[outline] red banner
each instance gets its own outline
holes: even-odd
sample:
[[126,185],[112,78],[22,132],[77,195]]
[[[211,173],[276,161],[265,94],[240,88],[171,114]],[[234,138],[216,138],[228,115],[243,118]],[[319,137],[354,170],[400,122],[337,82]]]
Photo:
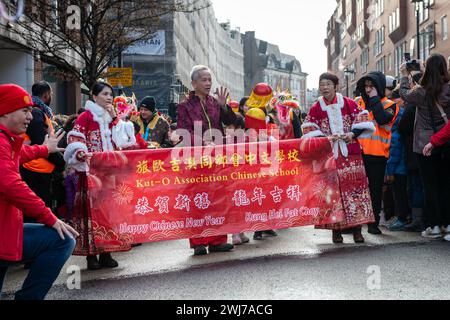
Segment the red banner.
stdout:
[[95,154],[90,162],[89,193],[96,247],[102,248],[116,243],[141,243],[238,233],[248,231],[255,231],[334,223],[344,220],[335,165],[328,140],[324,138],[316,139],[281,141],[270,143],[256,143],[210,147],[133,151]]

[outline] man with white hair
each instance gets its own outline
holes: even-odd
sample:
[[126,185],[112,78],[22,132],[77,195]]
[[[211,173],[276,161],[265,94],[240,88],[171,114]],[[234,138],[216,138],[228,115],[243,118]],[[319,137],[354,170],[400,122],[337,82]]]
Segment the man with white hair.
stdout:
[[[192,86],[194,90],[190,92],[189,96],[183,102],[178,105],[178,129],[186,129],[191,135],[191,142],[183,141],[183,146],[194,146],[195,141],[199,141],[203,146],[212,145],[220,145],[224,143],[223,139],[224,133],[222,124],[229,125],[233,124],[236,120],[236,116],[232,109],[227,105],[227,99],[229,95],[228,89],[222,87],[216,90],[217,99],[210,95],[212,84],[212,78],[210,68],[200,65],[193,68],[191,74]],[[211,237],[190,239],[190,245],[194,250],[194,255],[203,255],[207,254],[206,246],[209,246],[209,252],[227,252],[233,249],[233,245],[227,243],[227,235]],[[202,137],[194,137],[194,124],[201,125],[201,131]],[[221,133],[220,141],[214,140],[211,130]]]

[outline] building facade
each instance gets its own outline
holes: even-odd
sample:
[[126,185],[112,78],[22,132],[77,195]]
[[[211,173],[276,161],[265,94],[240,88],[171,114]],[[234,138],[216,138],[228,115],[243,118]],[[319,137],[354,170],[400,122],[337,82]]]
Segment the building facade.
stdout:
[[156,98],[159,110],[167,112],[181,102],[185,95],[191,87],[190,73],[194,65],[206,65],[211,69],[213,78],[213,89],[223,86],[229,88],[232,99],[240,99],[244,94],[244,60],[243,47],[241,41],[241,35],[239,31],[231,30],[227,24],[218,24],[212,6],[192,13],[175,13],[164,18],[161,23],[160,27],[165,49],[155,53],[141,48],[138,53],[131,48],[124,56],[124,67],[131,67],[133,71],[133,88],[125,88],[125,92],[134,92],[140,100],[145,96],[150,95]]
[[262,82],[267,83],[273,88],[288,89],[299,101],[302,107],[306,106],[307,74],[303,72],[300,62],[293,56],[281,53],[278,46],[256,38],[254,31],[243,33],[244,53],[245,85],[245,94],[249,95],[256,84]]
[[[21,86],[31,94],[31,90],[33,83],[42,80],[48,81],[53,90],[52,107],[54,114],[73,114],[80,108],[82,98],[80,81],[65,81],[54,76],[56,67],[48,60],[37,52],[28,47],[24,40],[19,37],[13,30],[21,27],[13,22],[8,21],[0,16],[0,84],[13,83]],[[55,12],[49,13],[46,17],[52,24],[59,18],[55,16]],[[67,56],[73,56],[73,51],[68,49]],[[14,10],[9,12],[11,15],[17,11]],[[80,63],[73,60],[74,65]],[[26,7],[26,9],[32,11],[32,8]]]
[[[414,3],[410,0],[338,0],[336,9],[328,23],[325,43],[328,59],[328,69],[337,74],[340,79],[342,93],[352,96],[356,88],[356,81],[370,71],[378,70],[388,75],[399,77],[400,67],[405,60],[405,53],[410,53],[411,58],[425,60],[431,53],[440,53],[446,57],[450,57],[450,41],[448,31],[448,19],[450,15],[450,0],[425,0]],[[417,24],[419,28],[419,37],[417,37]]]

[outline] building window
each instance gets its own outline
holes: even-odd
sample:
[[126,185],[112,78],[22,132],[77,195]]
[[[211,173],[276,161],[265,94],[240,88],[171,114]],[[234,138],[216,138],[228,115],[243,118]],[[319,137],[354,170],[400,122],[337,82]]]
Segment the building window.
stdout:
[[351,37],[350,46],[350,47],[352,53],[356,48],[357,44],[357,35],[355,32]]
[[357,14],[361,13],[363,11],[364,7],[364,0],[356,0],[357,8]]
[[386,0],[375,0],[375,11],[376,17],[380,17],[384,12],[384,1]]
[[432,24],[428,26],[427,25],[426,29],[422,30],[420,38],[421,38],[421,59],[425,60],[429,57],[430,53],[430,50],[435,47],[435,39],[434,24]]
[[360,24],[357,29],[357,38],[358,40],[363,38],[364,36],[364,22]]
[[342,23],[339,25],[340,29],[340,36],[342,40],[345,38],[346,34],[346,27],[345,23]]
[[388,63],[388,71],[392,71],[392,55],[390,52],[387,57]]
[[385,37],[384,33],[385,29],[383,25],[379,30],[376,31],[375,35],[374,52],[374,56],[377,56],[381,54],[385,38]]
[[420,2],[418,5],[419,20],[420,24],[428,20],[430,15],[430,9],[433,4],[434,6],[434,0],[429,0],[428,2],[426,1]]
[[441,18],[441,26],[442,40],[444,41],[448,39],[448,21],[447,16],[445,16]]
[[345,46],[342,51],[342,58],[345,60],[347,57],[347,46]]
[[352,22],[352,13],[350,9],[350,12],[347,14],[346,19],[346,24],[347,28],[349,26],[351,26]]
[[406,42],[396,47],[395,51],[395,55],[394,72],[396,77],[399,77],[400,75],[400,67],[403,62],[404,58],[405,49],[406,45]]
[[357,59],[355,59],[350,66],[350,69],[354,71],[350,74],[350,80],[354,81],[356,77],[356,71],[357,73],[356,66],[357,68],[356,60]]
[[389,16],[389,33],[391,33],[400,27],[400,9],[398,8],[392,12]]
[[369,53],[367,48],[362,51],[360,64],[361,66],[361,71],[363,74],[367,72],[367,68],[369,61]]
[[376,66],[376,70],[380,72],[385,73],[385,57],[383,57],[377,61]]

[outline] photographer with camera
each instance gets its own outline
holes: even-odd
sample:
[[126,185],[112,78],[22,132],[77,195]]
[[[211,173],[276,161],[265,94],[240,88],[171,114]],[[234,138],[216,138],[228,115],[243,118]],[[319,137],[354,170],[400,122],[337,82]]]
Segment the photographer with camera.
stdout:
[[[433,238],[441,238],[446,234],[450,234],[450,186],[448,182],[450,178],[450,148],[439,148],[434,150],[430,157],[423,155],[424,148],[430,141],[433,135],[443,128],[446,122],[445,117],[450,118],[450,76],[445,58],[439,54],[433,54],[427,59],[424,73],[419,84],[409,91],[403,91],[405,102],[414,106],[416,110],[414,133],[413,151],[417,159],[423,184],[425,200],[424,209],[425,220],[427,229],[422,233],[422,237]],[[414,77],[413,70],[409,71],[407,65],[402,71],[405,76],[409,72],[408,78]],[[402,82],[407,81],[402,78]]]

